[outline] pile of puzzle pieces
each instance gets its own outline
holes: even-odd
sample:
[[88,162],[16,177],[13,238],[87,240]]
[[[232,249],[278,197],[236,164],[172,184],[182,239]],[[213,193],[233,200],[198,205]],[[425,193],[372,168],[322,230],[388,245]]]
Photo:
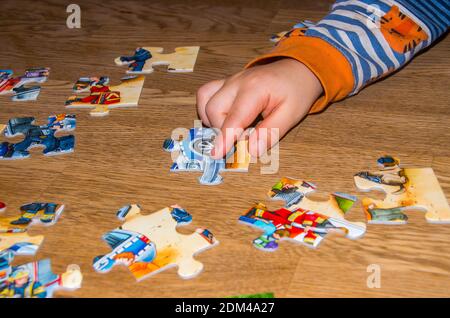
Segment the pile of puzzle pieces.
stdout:
[[363,222],[350,222],[344,218],[346,212],[350,210],[356,200],[353,196],[341,193],[335,193],[330,196],[328,201],[324,202],[311,200],[306,196],[315,191],[316,187],[308,182],[287,178],[283,178],[271,188],[268,194],[272,200],[281,200],[285,201],[285,207],[271,212],[263,203],[255,204],[247,213],[239,218],[240,222],[257,228],[265,232],[261,236],[253,241],[253,245],[259,249],[266,251],[273,251],[277,249],[281,240],[287,239],[304,244],[315,249],[329,232],[340,232],[350,239],[357,239],[362,237],[367,229]]
[[142,91],[145,79],[144,75],[149,74],[153,72],[153,66],[160,65],[167,65],[168,72],[192,72],[199,52],[199,47],[180,47],[176,48],[174,53],[163,54],[163,48],[157,47],[141,47],[137,48],[132,56],[122,56],[115,59],[116,65],[127,65],[129,69],[127,71],[127,76],[121,78],[120,84],[116,85],[109,85],[109,77],[105,76],[99,77],[81,77],[74,85],[73,90],[76,95],[71,96],[66,100],[66,108],[84,108],[91,109],[90,116],[107,116],[113,108],[134,107],[138,106],[139,99]]
[[[71,290],[81,288],[82,276],[80,269],[77,265],[69,265],[65,273],[58,275],[54,274],[51,269],[51,261],[46,259],[16,266],[11,265],[15,256],[24,255],[35,255],[44,238],[42,235],[34,236],[29,236],[27,232],[29,226],[34,223],[46,225],[51,225],[55,223],[64,209],[64,205],[52,203],[33,202],[20,207],[21,212],[19,216],[9,217],[0,217],[0,298],[4,297],[21,298],[51,298],[55,290],[60,289],[67,289]],[[0,201],[0,212],[4,212],[6,208],[5,204]]]

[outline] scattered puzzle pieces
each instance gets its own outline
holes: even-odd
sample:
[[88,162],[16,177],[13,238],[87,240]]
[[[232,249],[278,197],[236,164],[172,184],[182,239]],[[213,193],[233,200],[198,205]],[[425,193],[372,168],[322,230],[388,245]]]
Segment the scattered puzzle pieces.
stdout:
[[104,116],[108,115],[111,109],[125,107],[137,107],[145,80],[144,76],[126,76],[121,79],[121,84],[114,86],[109,86],[109,77],[83,77],[78,80],[73,87],[73,91],[78,94],[86,92],[89,92],[89,96],[81,97],[77,95],[69,97],[66,103],[66,108],[83,108],[92,109],[90,113],[91,116]]
[[128,65],[129,68],[127,72],[129,74],[145,74],[152,73],[154,70],[152,66],[161,65],[168,65],[167,72],[193,72],[195,64],[200,47],[196,46],[192,46],[190,47],[180,47],[176,48],[174,53],[164,54],[163,52],[163,48],[159,47],[140,47],[136,49],[133,56],[122,56],[115,59],[115,63],[120,66],[124,65]]
[[34,68],[25,70],[25,75],[18,77],[13,77],[13,70],[0,70],[0,95],[12,95],[12,101],[27,101],[36,100],[40,92],[41,86],[36,86],[27,87],[26,85],[30,84],[41,83],[47,81],[49,74],[50,68]]
[[247,172],[250,161],[250,156],[248,152],[247,141],[243,140],[238,142],[235,146],[224,159],[215,160],[210,157],[210,153],[213,148],[216,133],[212,128],[190,128],[188,136],[180,136],[178,140],[170,139],[166,139],[163,145],[163,149],[168,152],[175,152],[176,158],[170,169],[175,172],[182,171],[198,171],[203,173],[199,180],[200,184],[210,185],[214,185],[222,183],[223,179],[219,172],[226,171]]
[[353,205],[356,200],[353,196],[341,193],[333,193],[327,202],[313,201],[305,196],[315,190],[315,186],[307,182],[288,178],[284,178],[273,186],[268,196],[274,200],[282,200],[286,202],[286,207],[271,212],[263,203],[256,204],[244,215],[239,218],[241,222],[258,228],[264,231],[263,235],[253,241],[254,246],[265,251],[273,251],[277,249],[280,240],[289,239],[314,248],[319,245],[328,232],[343,232],[349,239],[357,239],[363,236],[366,230],[365,224],[360,222],[352,222],[345,220],[344,215]]
[[60,275],[54,274],[51,269],[51,261],[47,259],[16,266],[12,266],[11,263],[14,257],[13,253],[7,251],[5,252],[0,252],[0,298],[51,298],[54,292],[60,289],[74,290],[81,287],[82,279],[82,275],[78,265],[69,265],[64,273]]
[[48,116],[48,121],[46,125],[39,126],[34,124],[36,118],[32,117],[23,117],[10,119],[7,125],[3,126],[3,130],[0,130],[7,137],[12,137],[23,134],[24,138],[22,142],[14,143],[4,142],[0,144],[0,160],[11,159],[21,159],[30,157],[29,150],[34,147],[44,147],[43,154],[49,156],[73,152],[76,138],[72,135],[57,137],[55,135],[57,131],[63,131],[67,132],[75,129],[76,125],[75,115],[63,114]]
[[353,177],[357,188],[363,191],[380,190],[385,192],[386,196],[384,200],[377,200],[368,198],[364,198],[362,202],[367,217],[368,223],[389,224],[405,224],[409,218],[402,212],[409,210],[426,210],[425,218],[429,223],[450,223],[450,207],[437,179],[432,168],[402,168],[398,159],[390,156],[386,156],[378,159],[378,164],[381,166],[381,170],[370,172],[366,171],[358,173]]
[[[33,223],[41,223],[45,225],[51,225],[55,223],[64,209],[64,205],[61,205],[53,203],[47,203],[35,202],[21,206],[21,215],[13,217],[0,217],[0,252],[9,251],[17,255],[34,255],[38,249],[44,238],[42,235],[34,236],[29,236],[27,232],[28,227]],[[0,211],[4,211],[6,208],[6,204],[0,204],[0,208],[3,207]]]
[[183,279],[191,278],[199,274],[204,265],[194,259],[194,255],[219,243],[207,229],[197,229],[193,234],[187,235],[179,234],[176,230],[177,226],[190,223],[192,219],[191,215],[180,207],[175,205],[147,215],[142,215],[139,205],[129,205],[120,209],[117,213],[118,219],[126,221],[122,226],[108,233],[103,237],[113,250],[111,253],[99,256],[94,259],[93,267],[100,272],[108,272],[115,264],[125,264],[138,281],[172,266],[178,266],[178,273]]

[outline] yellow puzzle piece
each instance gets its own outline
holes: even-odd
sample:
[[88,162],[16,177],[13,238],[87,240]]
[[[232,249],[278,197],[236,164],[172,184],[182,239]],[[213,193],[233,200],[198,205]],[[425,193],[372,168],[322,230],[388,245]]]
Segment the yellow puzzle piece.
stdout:
[[82,77],[76,82],[73,88],[75,93],[82,93],[88,91],[90,95],[83,97],[76,95],[69,97],[66,102],[66,108],[83,108],[92,109],[90,113],[91,116],[104,116],[109,114],[110,109],[125,107],[137,107],[144,83],[145,77],[143,76],[126,76],[121,79],[121,83],[119,85],[109,86],[109,77]]
[[364,198],[362,202],[369,223],[394,224],[406,224],[408,217],[402,212],[406,210],[419,210],[426,211],[425,217],[428,222],[433,223],[450,223],[450,207],[437,179],[432,168],[401,168],[399,160],[390,156],[386,156],[378,159],[378,163],[382,167],[380,170],[371,172],[366,171],[358,173],[353,177],[357,188],[363,191],[382,190],[387,194],[384,200],[377,200],[369,198]]
[[176,226],[192,222],[192,216],[179,206],[174,205],[148,215],[142,215],[140,207],[135,204],[123,207],[117,213],[118,218],[125,221],[122,226],[105,234],[103,238],[114,250],[109,254],[98,256],[94,259],[94,269],[100,272],[108,272],[115,264],[126,264],[137,280],[142,279],[173,266],[178,266],[178,273],[183,279],[191,278],[199,274],[203,267],[202,263],[194,259],[194,255],[219,243],[207,229],[197,229],[194,233],[189,235],[179,234],[176,230]]
[[163,53],[164,48],[158,47],[141,47],[137,48],[132,56],[121,56],[115,59],[115,63],[120,66],[127,65],[129,68],[127,72],[129,74],[148,74],[154,71],[153,66],[160,65],[167,65],[168,72],[193,72],[197,57],[200,47],[196,46],[190,46],[188,47],[176,47],[173,53]]

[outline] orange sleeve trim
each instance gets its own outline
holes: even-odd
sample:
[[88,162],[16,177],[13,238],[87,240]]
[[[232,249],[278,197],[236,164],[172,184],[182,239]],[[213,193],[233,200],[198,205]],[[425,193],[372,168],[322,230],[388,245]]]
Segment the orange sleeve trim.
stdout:
[[319,38],[304,36],[292,36],[281,40],[275,48],[269,53],[257,58],[249,63],[246,67],[247,68],[260,64],[267,64],[278,58],[286,57],[295,59],[307,66],[316,76],[322,84],[325,93],[314,103],[310,110],[310,113],[316,113],[321,111],[326,108],[329,104],[347,97],[354,87],[354,79],[350,63],[340,51],[327,42]]

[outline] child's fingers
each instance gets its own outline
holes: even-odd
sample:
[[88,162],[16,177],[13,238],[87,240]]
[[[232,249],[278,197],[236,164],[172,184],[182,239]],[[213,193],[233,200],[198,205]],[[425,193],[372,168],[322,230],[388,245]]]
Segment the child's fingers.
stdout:
[[235,85],[226,84],[214,94],[207,103],[205,109],[206,115],[212,127],[220,129],[230,109],[235,98],[237,89]]
[[213,159],[219,159],[224,157],[230,150],[235,142],[242,134],[247,127],[250,126],[260,113],[264,104],[264,95],[258,93],[254,91],[246,91],[238,94],[228,114],[225,118],[222,125],[220,134],[217,136],[212,154]]
[[288,108],[281,105],[269,114],[264,120],[259,123],[249,137],[249,152],[254,157],[259,157],[265,152],[279,142],[280,139],[300,120],[299,115],[290,113]]
[[208,102],[211,98],[217,91],[221,89],[225,81],[226,80],[215,80],[205,84],[198,89],[197,94],[197,108],[198,114],[203,123],[207,126],[212,126],[207,116],[206,111],[206,106]]

